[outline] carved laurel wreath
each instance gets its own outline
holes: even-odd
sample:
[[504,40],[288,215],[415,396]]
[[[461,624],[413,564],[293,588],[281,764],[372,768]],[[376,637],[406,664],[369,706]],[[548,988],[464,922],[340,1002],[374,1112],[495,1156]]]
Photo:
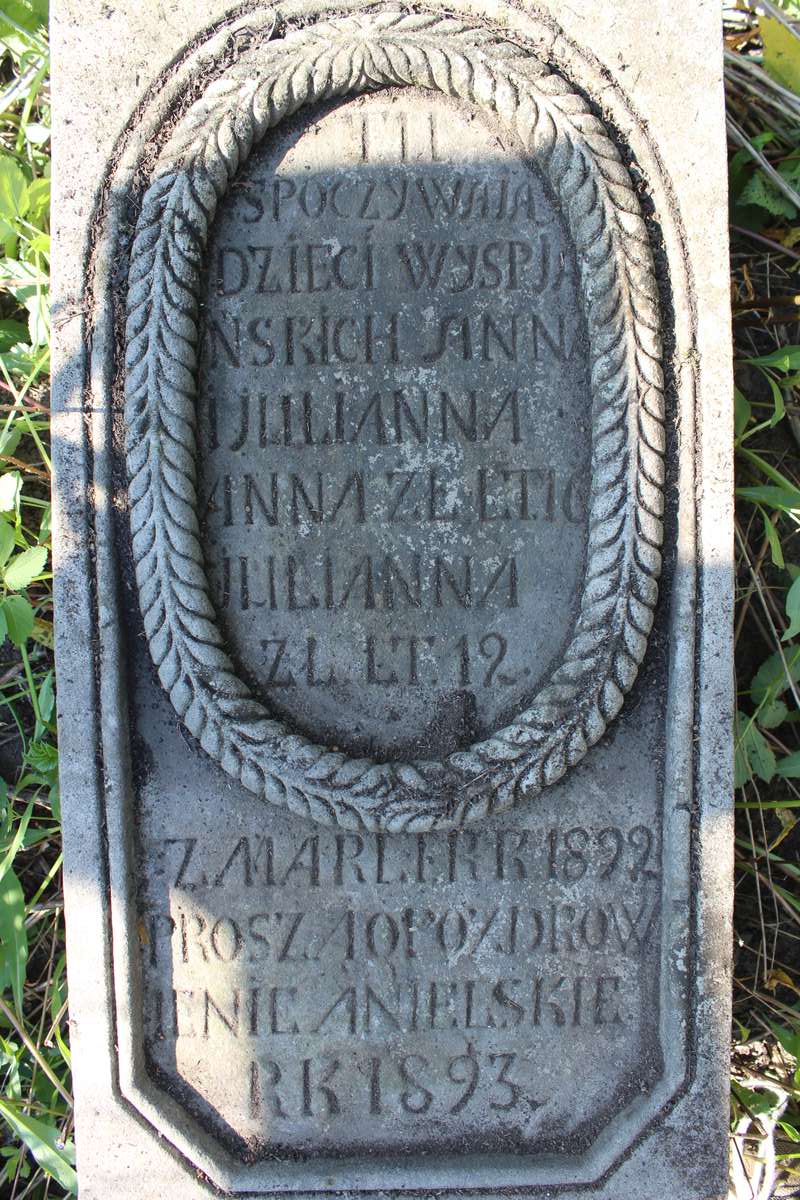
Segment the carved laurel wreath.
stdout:
[[[252,56],[211,85],[177,128],[144,199],[130,261],[126,361],[127,464],[134,561],[140,604],[152,659],[177,714],[213,760],[257,796],[320,822],[361,830],[430,830],[451,828],[507,809],[559,779],[601,737],[636,678],[653,620],[661,558],[664,465],[663,384],[658,296],[647,233],[631,178],[603,123],[561,75],[495,33],[440,15],[382,11],[320,23],[259,46]],[[276,719],[237,674],[220,629],[210,595],[197,515],[196,420],[199,291],[203,261],[213,217],[239,167],[267,131],[304,105],[376,87],[405,85],[438,90],[494,112],[517,138],[550,184],[576,249],[591,349],[592,466],[587,559],[580,608],[572,639],[548,681],[514,723],[442,762],[385,763],[355,758],[314,743]]]

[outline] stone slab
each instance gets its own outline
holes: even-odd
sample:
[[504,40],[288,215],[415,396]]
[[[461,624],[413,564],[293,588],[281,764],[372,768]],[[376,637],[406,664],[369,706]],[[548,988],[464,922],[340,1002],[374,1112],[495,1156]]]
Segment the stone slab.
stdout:
[[702,1198],[725,1195],[731,872],[732,526],[726,198],[719,14],[713,2],[610,3],[494,4],[467,1],[405,9],[351,2],[242,7],[174,1],[54,6],[54,431],[59,700],[71,1015],[82,1197],[388,1193]]

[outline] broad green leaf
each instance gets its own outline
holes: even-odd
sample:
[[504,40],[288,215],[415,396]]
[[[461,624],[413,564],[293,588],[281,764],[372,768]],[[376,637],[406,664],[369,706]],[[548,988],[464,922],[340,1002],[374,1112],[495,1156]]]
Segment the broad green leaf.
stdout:
[[39,741],[31,743],[25,756],[26,761],[34,770],[43,775],[48,775],[58,770],[58,753],[56,747],[49,743]]
[[800,156],[796,151],[782,160],[778,166],[778,173],[792,186],[797,188],[800,183]]
[[19,322],[14,320],[0,320],[0,353],[5,353],[13,346],[19,342],[24,341],[27,335],[27,331],[26,326]]
[[45,225],[49,216],[51,184],[48,178],[40,178],[35,180],[30,184],[28,189],[29,203],[28,221],[38,229]]
[[54,673],[51,669],[47,674],[39,690],[38,700],[39,710],[44,722],[48,723],[53,713],[55,701],[54,678]]
[[77,1195],[78,1182],[75,1170],[75,1151],[73,1142],[63,1142],[59,1131],[55,1125],[30,1116],[20,1108],[0,1097],[0,1112],[16,1135],[27,1147],[41,1168],[71,1195]]
[[18,232],[18,221],[27,213],[29,205],[28,192],[28,181],[18,164],[8,155],[0,154],[0,237],[5,238]]
[[749,401],[739,388],[734,388],[734,397],[735,431],[736,438],[740,437],[745,430],[752,416],[752,409]]
[[[752,156],[746,148],[741,148],[731,158],[729,162],[729,177],[730,193],[732,200],[738,200],[739,195],[754,170],[754,161]],[[771,138],[775,136],[770,130]],[[762,149],[761,145],[756,148]]]
[[784,570],[785,564],[779,535],[772,520],[766,511],[761,509],[765,535],[769,543],[773,564],[779,568]]
[[62,951],[56,962],[51,983],[49,1000],[51,1021],[55,1022],[66,997],[66,957]]
[[741,455],[776,485],[800,496],[800,490],[788,478],[775,468],[762,456],[742,446]]
[[50,787],[48,793],[48,802],[51,807],[54,820],[60,824],[61,822],[60,789],[57,775],[55,781]]
[[781,22],[775,18],[767,16],[759,16],[759,29],[764,45],[763,60],[765,68],[772,78],[782,86],[800,95],[800,40]]
[[788,706],[781,700],[775,700],[760,707],[756,715],[757,722],[762,729],[771,729],[779,727],[786,719],[789,714]]
[[[763,176],[748,149],[742,148],[731,158],[729,171],[730,183],[731,211],[734,222],[742,224],[747,228],[755,229],[764,225],[768,218],[768,210],[755,204],[742,203],[742,194],[754,176]],[[753,147],[760,150],[776,138],[774,131],[765,131],[749,139]],[[768,189],[767,202],[771,204],[772,197],[779,191],[770,183]]]
[[49,282],[48,276],[34,263],[7,257],[0,259],[0,289],[7,291],[19,304],[27,308],[32,304],[40,302],[41,297],[46,297]]
[[787,616],[790,623],[782,638],[783,641],[788,641],[800,634],[800,575],[792,584],[787,593],[785,604]]
[[[730,168],[731,184],[741,183],[745,173],[744,169],[753,167],[753,157],[746,148],[742,147],[732,157],[730,161]],[[766,130],[750,138],[750,143],[756,148],[761,150],[776,138],[777,134],[771,130]]]
[[[9,373],[27,377],[36,369],[40,371],[46,370],[47,355],[42,363],[42,349],[34,351],[30,346],[18,342],[13,348],[3,355],[4,362]],[[27,342],[27,330],[25,330],[25,339]]]
[[734,768],[734,786],[741,787],[755,775],[769,783],[775,775],[776,765],[775,755],[752,718],[741,712],[737,712],[736,717],[735,757]]
[[32,295],[24,302],[29,314],[28,325],[28,335],[32,347],[36,349],[48,343],[50,334],[48,293],[42,291]]
[[15,25],[32,34],[36,34],[38,30],[44,32],[47,23],[48,5],[47,0],[3,0],[0,10],[0,38],[5,40],[16,33]]
[[766,367],[772,367],[784,372],[800,370],[800,346],[792,345],[787,345],[765,355],[755,357],[744,360],[750,365]]
[[773,397],[774,411],[769,423],[770,427],[774,427],[785,416],[785,403],[783,391],[776,381],[771,376],[767,376]]
[[2,1038],[2,1049],[0,1049],[0,1066],[2,1070],[4,1082],[4,1093],[10,1099],[22,1100],[22,1086],[19,1068],[20,1064],[18,1054],[13,1052],[6,1041]]
[[781,1108],[784,1102],[782,1089],[777,1089],[773,1092],[765,1088],[756,1089],[748,1089],[732,1079],[731,1084],[734,1095],[746,1106],[749,1113],[758,1116],[770,1116]]
[[22,484],[20,471],[9,471],[0,475],[0,513],[17,513],[19,508],[19,501]]
[[13,424],[0,430],[0,456],[10,457],[14,455],[21,439],[22,433],[19,421]]
[[51,250],[51,239],[48,233],[41,232],[32,237],[29,244],[30,251],[49,255]]
[[[51,531],[51,518],[52,512],[51,507],[48,503],[42,510],[42,515],[37,539],[40,544],[45,541],[50,537]],[[797,571],[800,572],[800,567]]]
[[[800,678],[800,647],[794,646],[784,651],[783,658],[777,650],[764,661],[751,682],[751,696],[756,705],[776,699],[790,686],[787,676],[787,668],[792,681],[796,684]],[[784,657],[786,662],[784,667]]]
[[745,736],[745,745],[747,757],[752,772],[765,782],[769,783],[774,778],[776,767],[776,760],[775,755],[764,737],[753,723]]
[[8,522],[0,517],[0,568],[2,568],[10,556],[14,546],[15,537],[13,528]]
[[35,802],[31,800],[22,816],[16,823],[13,836],[7,847],[4,847],[4,853],[0,865],[0,882],[5,877],[6,873],[12,866],[17,853],[24,842]]
[[800,490],[772,485],[759,485],[750,487],[740,487],[736,489],[736,495],[743,499],[765,504],[773,508],[791,513],[800,513]]
[[0,991],[5,991],[10,985],[17,1013],[23,1013],[23,990],[28,952],[27,932],[25,925],[25,901],[21,885],[13,868],[9,866],[0,881]]
[[28,335],[34,347],[46,343],[49,326],[48,275],[33,262],[6,257],[0,260],[0,289],[8,291],[15,300],[28,311]]
[[18,646],[22,646],[33,631],[34,623],[34,615],[32,607],[25,597],[18,595],[11,595],[0,600],[0,617],[4,622],[7,634],[12,643]]
[[47,561],[47,548],[42,546],[34,546],[13,557],[4,570],[3,577],[7,587],[14,591],[23,590],[29,586],[31,582],[41,574]]
[[756,170],[739,193],[738,202],[740,206],[757,206],[773,216],[793,219],[797,214],[797,208],[772,180],[760,170]]
[[800,751],[795,753],[785,756],[777,760],[776,767],[776,774],[782,778],[800,778]]

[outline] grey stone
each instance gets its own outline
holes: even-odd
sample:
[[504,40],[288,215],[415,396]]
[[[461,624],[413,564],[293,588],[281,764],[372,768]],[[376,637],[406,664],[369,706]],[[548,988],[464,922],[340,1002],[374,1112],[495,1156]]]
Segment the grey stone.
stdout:
[[56,65],[54,363],[59,691],[69,969],[82,1198],[388,1192],[702,1198],[725,1194],[731,868],[731,425],[720,38],[717,5],[613,0],[600,21],[590,0],[539,8],[461,1],[414,10],[349,1],[197,11],[187,0],[83,6],[59,0],[52,15]]

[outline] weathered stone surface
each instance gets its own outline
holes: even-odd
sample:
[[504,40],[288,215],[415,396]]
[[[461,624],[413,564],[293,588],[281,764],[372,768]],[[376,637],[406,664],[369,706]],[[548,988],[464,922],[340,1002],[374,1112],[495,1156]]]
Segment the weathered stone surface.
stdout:
[[276,709],[312,736],[380,756],[436,757],[492,732],[533,693],[570,634],[583,575],[590,456],[589,365],[573,245],[539,175],[532,173],[498,120],[439,95],[400,88],[301,112],[252,153],[221,205],[209,258],[201,380],[201,495],[209,498],[207,548],[227,634]]
[[542,11],[462,2],[410,12],[346,2],[234,11],[212,3],[201,22],[186,2],[86,11],[62,0],[53,17],[62,111],[57,132],[56,435],[60,629],[59,680],[79,1163],[83,1197],[344,1192],[518,1192],[695,1199],[724,1193],[729,917],[730,451],[722,104],[716,6],[691,5],[704,58],[673,38],[680,103],[658,53],[682,18],[674,5],[616,0],[600,30],[587,0]]

